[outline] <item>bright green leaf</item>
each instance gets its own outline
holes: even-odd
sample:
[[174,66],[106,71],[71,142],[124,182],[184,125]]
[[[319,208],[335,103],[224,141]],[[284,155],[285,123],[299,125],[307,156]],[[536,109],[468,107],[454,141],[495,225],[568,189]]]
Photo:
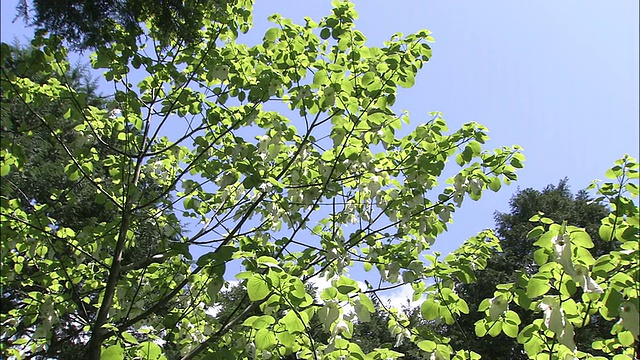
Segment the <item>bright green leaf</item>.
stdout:
[[259,301],[265,298],[269,295],[270,291],[268,283],[264,280],[262,276],[258,274],[252,274],[247,283],[247,291],[250,301]]
[[256,332],[255,339],[255,343],[256,349],[261,350],[267,350],[271,349],[277,345],[277,340],[274,332],[273,332],[268,329],[261,329]]
[[123,360],[124,358],[124,349],[119,345],[113,345],[103,350],[101,354],[101,359],[104,360]]
[[546,294],[550,289],[549,281],[545,279],[533,277],[529,281],[527,288],[527,296],[531,298],[535,298],[542,295]]

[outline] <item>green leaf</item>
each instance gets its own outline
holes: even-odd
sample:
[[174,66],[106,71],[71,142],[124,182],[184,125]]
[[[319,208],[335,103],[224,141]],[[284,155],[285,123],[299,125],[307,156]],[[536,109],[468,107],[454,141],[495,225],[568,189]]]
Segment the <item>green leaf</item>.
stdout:
[[489,189],[490,189],[495,192],[498,192],[501,188],[502,183],[498,177],[492,177],[491,180],[488,185]]
[[497,321],[492,323],[488,330],[488,334],[493,337],[495,337],[499,335],[502,332],[503,324],[504,323],[500,322]]
[[519,344],[525,344],[529,342],[535,335],[537,339],[537,333],[540,328],[536,323],[534,323],[526,326],[518,335],[517,339]]
[[290,280],[291,285],[290,286],[290,295],[295,298],[299,299],[303,299],[307,296],[306,289],[304,285],[300,279],[295,278],[295,279]]
[[313,79],[313,83],[316,87],[320,87],[320,86],[325,84],[328,80],[328,75],[327,70],[323,69],[319,69],[314,75]]
[[525,291],[522,289],[517,289],[515,292],[515,296],[514,301],[521,307],[528,310],[531,304],[531,299],[527,296]]
[[405,88],[409,88],[415,85],[415,78],[413,74],[409,72],[408,73],[399,75],[399,81],[396,83],[400,86]]
[[280,30],[276,28],[270,28],[266,33],[264,38],[268,41],[273,42],[277,39],[279,34]]
[[617,337],[618,339],[622,345],[628,347],[632,345],[635,341],[633,333],[630,331],[623,331],[619,333],[618,332]]
[[574,231],[570,233],[571,242],[578,246],[580,246],[584,248],[591,248],[595,247],[590,237],[586,231],[582,230],[577,230],[579,231]]
[[325,40],[329,38],[331,36],[331,32],[329,28],[323,28],[320,33],[320,37]]
[[257,330],[267,328],[271,325],[275,323],[275,319],[272,316],[268,315],[263,315],[256,317],[251,317],[253,318],[249,324],[246,320],[244,325],[251,326],[252,328]]
[[361,85],[366,88],[375,81],[376,77],[376,74],[373,72],[369,71],[363,75],[361,81]]
[[527,234],[527,238],[530,239],[536,239],[540,237],[545,231],[543,226],[536,226]]
[[101,360],[123,360],[124,358],[124,349],[119,345],[113,345],[101,351]]
[[267,282],[263,279],[261,275],[257,274],[252,274],[247,283],[247,291],[250,301],[258,301],[262,300],[268,296],[270,292],[270,290]]
[[546,264],[549,258],[549,257],[546,253],[546,249],[540,248],[542,249],[537,249],[534,253],[534,259],[537,265],[541,265]]
[[431,299],[426,299],[421,306],[421,313],[423,317],[427,320],[432,320],[436,319],[439,315],[439,304],[438,304]]
[[146,359],[153,360],[159,359],[162,355],[162,350],[159,345],[151,341],[146,341],[139,345],[140,350],[139,352],[142,358]]
[[294,333],[305,332],[305,324],[301,321],[293,310],[289,310],[287,313],[280,321],[285,325],[288,332]]
[[335,303],[326,303],[323,307],[318,310],[317,314],[320,321],[323,325],[325,331],[330,331],[331,325],[340,317],[340,312]]
[[502,326],[502,332],[506,335],[512,338],[516,338],[518,334],[518,326],[514,324],[506,323],[505,321]]
[[519,325],[521,322],[519,315],[515,312],[511,310],[508,310],[505,315],[505,322],[512,324]]
[[10,169],[10,165],[6,163],[2,163],[4,164],[0,165],[0,176],[4,177],[5,176],[9,174]]
[[487,332],[487,328],[486,325],[487,323],[485,319],[478,320],[475,324],[474,328],[476,336],[481,337],[485,336]]
[[610,287],[605,293],[603,300],[604,306],[600,307],[600,312],[605,319],[611,320],[619,316],[619,308],[623,301],[623,298],[620,293],[616,290]]
[[515,157],[513,157],[510,163],[513,167],[518,168],[523,168],[524,166],[520,159]]
[[427,352],[433,352],[436,348],[436,344],[434,341],[428,340],[422,340],[417,344],[420,349]]
[[527,296],[531,298],[535,298],[542,295],[546,294],[550,289],[549,280],[541,278],[536,278],[535,276],[530,279],[527,288]]
[[261,350],[269,350],[277,345],[277,340],[274,332],[273,332],[268,329],[261,329],[256,332],[255,341],[256,349]]
[[375,306],[372,300],[365,294],[359,294],[359,298],[360,302],[363,306],[365,308],[370,312],[373,313],[376,311],[375,308]]
[[480,155],[480,154],[482,151],[481,145],[479,142],[475,141],[472,141],[468,143],[467,147],[471,150],[474,155],[475,156]]
[[327,301],[328,300],[334,299],[337,297],[338,293],[337,289],[333,287],[324,288],[320,295],[321,300]]
[[258,265],[262,265],[268,267],[274,267],[279,268],[278,263],[278,261],[272,257],[268,256],[260,256],[256,261]]
[[613,257],[609,254],[606,254],[597,259],[592,268],[592,275],[600,277],[605,278],[609,277],[609,273],[616,268]]
[[457,303],[457,307],[460,312],[464,314],[468,314],[469,313],[469,309],[468,305],[465,300],[461,299],[459,299]]
[[483,299],[478,306],[478,311],[483,311],[488,310],[491,304],[491,299]]
[[359,287],[358,283],[354,280],[348,278],[344,276],[341,276],[337,281],[335,286],[338,291],[339,292],[343,294],[348,294],[352,292],[356,291],[360,288]]
[[138,344],[138,340],[129,333],[127,332],[123,332],[121,335],[126,342],[133,344]]
[[607,241],[611,241],[613,238],[613,228],[611,225],[607,224],[602,224],[599,228],[599,235],[602,240]]
[[279,342],[288,349],[294,350],[293,349],[295,348],[296,344],[296,336],[287,331],[278,331],[280,332],[276,332],[276,336]]

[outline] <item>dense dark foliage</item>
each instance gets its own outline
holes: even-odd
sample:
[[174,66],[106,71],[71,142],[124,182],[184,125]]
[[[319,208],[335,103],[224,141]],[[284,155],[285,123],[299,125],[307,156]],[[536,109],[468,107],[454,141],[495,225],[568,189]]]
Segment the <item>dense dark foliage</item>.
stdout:
[[160,29],[162,40],[176,39],[183,42],[198,41],[197,31],[202,27],[203,8],[220,6],[226,1],[214,0],[194,0],[190,1],[174,0],[21,0],[18,7],[18,16],[23,18],[31,25],[35,25],[63,38],[77,49],[88,49],[109,43],[116,40],[115,31],[116,26],[122,26],[126,32],[140,36],[143,32],[140,24],[148,20],[152,23],[154,28]]

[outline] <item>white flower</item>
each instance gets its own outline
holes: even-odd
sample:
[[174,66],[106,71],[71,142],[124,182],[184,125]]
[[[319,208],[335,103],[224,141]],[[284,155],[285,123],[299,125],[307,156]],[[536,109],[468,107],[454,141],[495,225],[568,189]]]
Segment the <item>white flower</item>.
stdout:
[[122,115],[122,111],[118,108],[115,108],[111,110],[108,115],[109,119],[114,120],[121,116]]
[[249,355],[249,356],[251,359],[255,359],[256,355],[256,347],[254,342],[250,342],[246,344],[245,349]]
[[629,330],[633,334],[636,339],[638,339],[640,331],[640,316],[638,311],[633,303],[629,302],[624,302],[626,303],[621,304],[620,311],[620,317],[621,319],[619,323],[627,330]]
[[474,193],[480,193],[481,191],[481,184],[480,180],[476,179],[471,179],[471,181],[469,183],[471,188],[471,192]]
[[379,177],[374,175],[370,179],[370,181],[368,185],[368,189],[370,192],[370,193],[375,195],[380,189],[381,188],[380,179]]
[[450,210],[449,208],[445,206],[440,212],[439,214],[439,218],[444,222],[449,222],[450,218]]
[[571,276],[575,276],[575,270],[572,261],[572,257],[571,244],[569,236],[563,232],[562,232],[557,236],[553,239],[553,249],[556,259],[556,261],[562,265],[566,273]]
[[259,142],[258,143],[258,150],[261,152],[265,152],[270,144],[270,137],[267,135],[261,135],[263,136],[258,136],[256,137]]
[[461,174],[457,174],[454,178],[454,185],[453,183],[456,192],[459,193],[464,193],[466,190],[469,183],[469,180],[462,175]]
[[577,283],[582,287],[584,292],[589,293],[603,293],[602,289],[589,275],[588,268],[582,265],[575,265],[574,269],[576,273],[572,275],[573,280]]
[[501,315],[507,311],[508,307],[508,302],[504,299],[502,295],[498,295],[490,300],[490,307],[489,311],[490,317],[494,321],[499,319]]
[[556,299],[550,298],[544,298],[539,305],[539,307],[544,313],[544,321],[547,328],[556,333],[561,333],[564,328],[565,321],[563,313]]
[[164,166],[162,161],[158,160],[159,161],[154,162],[152,166],[153,171],[158,175],[161,174],[164,169]]
[[344,320],[340,320],[335,326],[333,330],[334,335],[341,335],[339,334],[345,333],[349,334],[350,332],[349,326],[348,325]]
[[258,188],[261,192],[266,193],[270,192],[272,190],[273,186],[271,183],[263,183],[259,185]]
[[563,310],[555,298],[545,297],[538,306],[544,313],[544,322],[547,328],[556,334],[556,337],[559,343],[563,344],[573,351],[576,347],[573,339],[574,337],[574,333],[573,326],[570,322],[566,321],[565,315]]

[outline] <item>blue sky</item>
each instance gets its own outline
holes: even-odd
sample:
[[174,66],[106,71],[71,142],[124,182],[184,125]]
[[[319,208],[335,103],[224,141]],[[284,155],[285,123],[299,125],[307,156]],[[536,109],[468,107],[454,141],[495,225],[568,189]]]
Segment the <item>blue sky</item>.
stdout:
[[[497,193],[486,193],[479,202],[467,201],[457,213],[449,232],[438,240],[435,248],[445,253],[454,249],[464,240],[484,228],[493,227],[493,211],[508,211],[508,200],[518,188],[533,187],[539,189],[566,176],[574,191],[584,188],[594,179],[602,178],[605,170],[626,153],[639,157],[639,4],[637,0],[599,1],[538,1],[534,2],[482,1],[386,1],[358,0],[355,6],[360,15],[356,26],[367,36],[370,45],[380,45],[395,32],[411,33],[423,28],[431,29],[436,40],[433,46],[433,57],[419,75],[413,88],[400,91],[396,108],[409,110],[413,126],[426,120],[429,111],[442,111],[452,130],[467,121],[476,121],[488,127],[492,139],[488,147],[517,144],[523,147],[526,158],[525,169],[519,172],[519,181]],[[267,15],[276,12],[300,22],[305,15],[317,19],[330,12],[330,1],[257,0],[254,14],[257,34],[268,28]],[[2,0],[2,41],[10,41],[16,36],[21,39],[26,30],[21,23],[12,23],[16,0]]]

